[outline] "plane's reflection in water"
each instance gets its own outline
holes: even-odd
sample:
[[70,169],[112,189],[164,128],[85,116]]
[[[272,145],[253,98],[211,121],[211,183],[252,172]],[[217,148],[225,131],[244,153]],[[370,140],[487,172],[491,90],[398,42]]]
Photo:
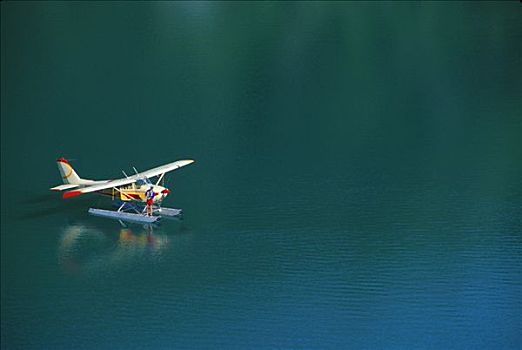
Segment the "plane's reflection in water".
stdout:
[[65,226],[59,242],[58,253],[60,263],[66,272],[73,274],[101,269],[124,267],[145,260],[158,260],[169,245],[169,240],[167,234],[162,234],[158,228],[150,225],[138,226],[124,226],[113,230],[80,223],[76,223]]

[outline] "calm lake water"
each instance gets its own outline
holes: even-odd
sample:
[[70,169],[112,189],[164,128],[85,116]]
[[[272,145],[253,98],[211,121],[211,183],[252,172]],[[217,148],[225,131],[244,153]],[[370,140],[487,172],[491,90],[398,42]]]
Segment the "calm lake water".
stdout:
[[[7,349],[143,349],[147,348],[242,349],[522,349],[522,16],[520,3],[393,3],[91,2],[23,2],[1,2],[1,347]],[[120,177],[122,171],[142,170],[179,159],[194,158],[197,163],[170,174],[167,182],[172,192],[165,205],[184,209],[184,220],[166,220],[151,229],[87,215],[89,206],[108,207],[107,199],[91,195],[65,201],[47,189],[60,183],[55,158],[69,157],[81,177],[100,179]]]

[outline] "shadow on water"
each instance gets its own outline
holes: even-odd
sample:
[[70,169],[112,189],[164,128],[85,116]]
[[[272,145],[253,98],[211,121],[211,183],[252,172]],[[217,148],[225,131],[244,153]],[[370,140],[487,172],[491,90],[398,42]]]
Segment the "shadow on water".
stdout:
[[35,204],[48,203],[56,200],[57,196],[56,193],[49,192],[47,193],[38,194],[22,200],[19,202],[24,205],[30,205]]
[[62,229],[58,244],[58,255],[60,264],[67,273],[95,272],[102,270],[106,272],[111,269],[122,268],[135,262],[157,260],[169,246],[169,238],[165,231],[157,226],[147,225],[124,225],[114,226],[100,225],[90,222],[75,221],[68,224]]
[[19,222],[30,222],[42,225],[46,222],[50,222],[58,231],[57,249],[59,262],[65,272],[73,274],[82,273],[96,273],[102,271],[121,270],[140,262],[151,263],[158,261],[169,247],[170,233],[182,234],[190,231],[180,219],[162,217],[161,223],[149,224],[141,224],[91,216],[88,212],[89,207],[111,208],[111,201],[99,196],[89,196],[64,200],[54,193],[46,194],[37,193],[14,204],[16,211],[9,217]]
[[35,220],[51,216],[60,214],[68,216],[78,216],[83,215],[94,202],[92,196],[70,200],[64,200],[54,193],[48,194],[36,194],[26,199],[19,201],[16,205],[17,211],[12,217],[18,220]]

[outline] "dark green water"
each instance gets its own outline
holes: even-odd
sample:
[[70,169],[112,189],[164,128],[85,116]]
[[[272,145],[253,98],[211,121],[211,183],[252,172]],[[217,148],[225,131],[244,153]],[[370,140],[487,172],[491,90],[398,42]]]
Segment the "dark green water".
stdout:
[[[253,348],[316,349],[520,349],[522,345],[522,59],[521,3],[321,3],[62,2],[1,2],[1,347],[6,349]],[[47,189],[60,183],[54,159],[69,156],[80,175],[89,178],[114,178],[135,166],[141,170],[178,159],[193,158],[197,163],[169,175],[172,192],[165,205],[184,208],[184,221],[165,221],[151,232],[139,225],[121,226],[118,222],[88,216],[87,208],[108,203],[96,195],[65,201]]]

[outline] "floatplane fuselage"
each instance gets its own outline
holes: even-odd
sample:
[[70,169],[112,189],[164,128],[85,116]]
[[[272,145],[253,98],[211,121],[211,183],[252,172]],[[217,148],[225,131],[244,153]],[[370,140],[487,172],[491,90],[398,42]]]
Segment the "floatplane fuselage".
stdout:
[[[52,191],[64,191],[63,196],[64,199],[74,197],[88,193],[96,193],[110,197],[115,201],[123,203],[117,212],[124,210],[124,204],[130,202],[139,204],[135,206],[128,206],[125,208],[133,208],[138,214],[142,214],[135,207],[142,209],[144,204],[150,199],[156,206],[157,212],[161,214],[161,202],[169,195],[170,190],[164,186],[160,185],[164,179],[166,173],[190,164],[194,162],[193,160],[181,160],[163,165],[140,173],[135,170],[136,175],[128,176],[123,172],[126,177],[114,180],[92,180],[80,178],[69,162],[63,157],[57,159],[57,164],[64,184],[51,188]],[[181,210],[176,209],[164,208],[163,213],[173,213]],[[151,183],[150,178],[158,177],[156,183]],[[88,212],[97,211],[107,211],[99,209],[92,209]],[[147,221],[150,219],[145,219],[137,218],[138,221]],[[132,215],[137,214],[123,213],[121,214]]]

